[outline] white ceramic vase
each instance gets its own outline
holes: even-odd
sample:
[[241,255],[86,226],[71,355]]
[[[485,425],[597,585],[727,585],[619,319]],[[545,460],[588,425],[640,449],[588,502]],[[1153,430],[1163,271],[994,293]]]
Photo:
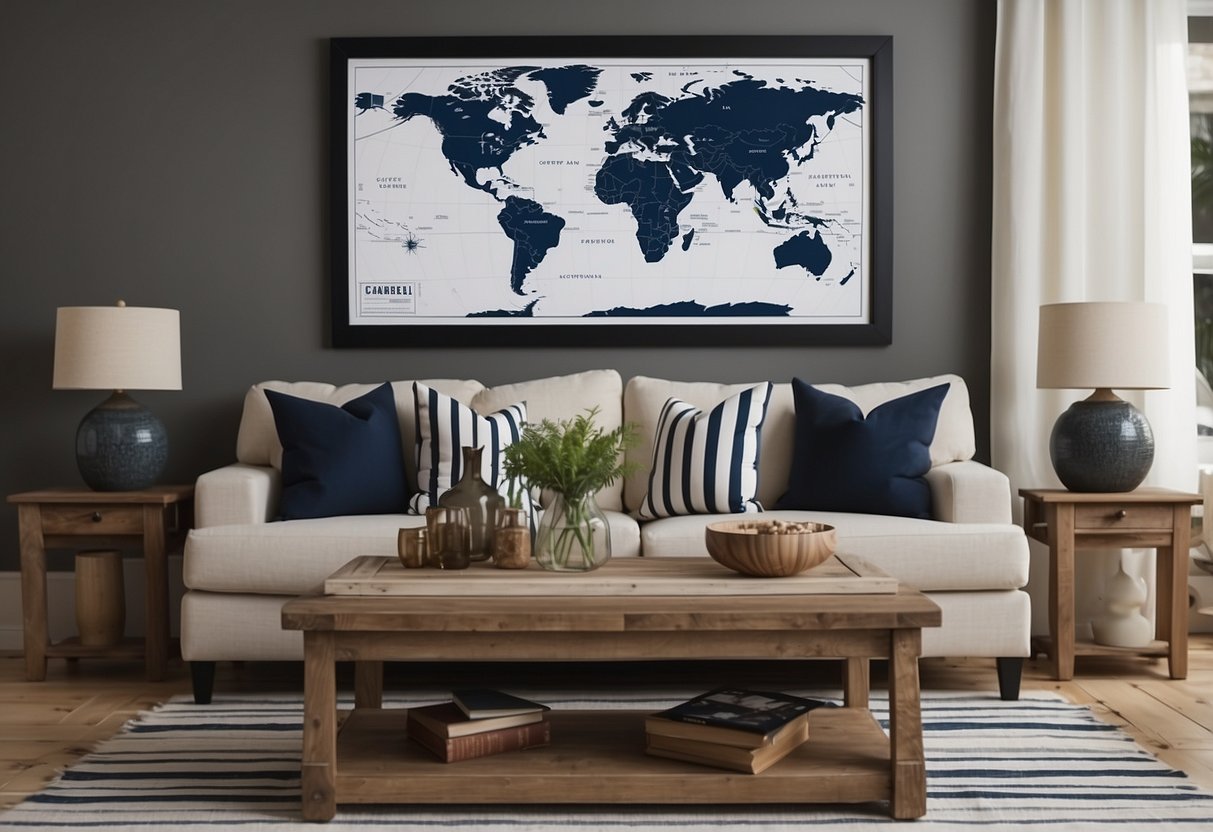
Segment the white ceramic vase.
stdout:
[[1092,622],[1093,635],[1096,642],[1103,645],[1136,648],[1148,646],[1153,640],[1153,628],[1150,622],[1140,611],[1149,597],[1144,579],[1131,577],[1125,570],[1123,560],[1118,565],[1118,571],[1107,583],[1105,589],[1105,612]]

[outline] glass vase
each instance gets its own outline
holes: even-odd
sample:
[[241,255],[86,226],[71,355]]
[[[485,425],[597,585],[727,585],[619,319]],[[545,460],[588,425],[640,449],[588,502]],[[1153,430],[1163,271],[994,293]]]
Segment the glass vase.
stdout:
[[609,527],[605,516],[591,493],[578,499],[568,499],[564,494],[556,493],[551,504],[547,506],[539,523],[535,544],[534,559],[545,569],[555,571],[589,571],[600,567],[610,559],[611,551]]
[[468,553],[471,561],[487,561],[491,555],[497,513],[505,504],[504,498],[483,479],[481,464],[483,446],[473,448],[462,447],[462,472],[459,481],[439,497],[439,506],[447,508],[461,508],[466,510],[470,536]]

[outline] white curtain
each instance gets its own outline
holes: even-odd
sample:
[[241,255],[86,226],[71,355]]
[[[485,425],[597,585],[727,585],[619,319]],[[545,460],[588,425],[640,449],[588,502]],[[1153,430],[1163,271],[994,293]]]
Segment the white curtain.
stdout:
[[[1185,72],[1187,31],[1186,0],[999,0],[995,62],[992,284],[992,464],[1010,477],[1013,487],[1059,487],[1047,453],[1053,421],[1069,404],[1091,392],[1035,389],[1036,343],[1039,305],[1055,302],[1136,300],[1164,303],[1169,308],[1171,389],[1123,395],[1144,411],[1154,430],[1157,456],[1147,483],[1192,491],[1197,484],[1188,112]],[[1078,621],[1096,611],[1104,576],[1116,571],[1114,559],[1079,557]],[[1031,585],[1036,633],[1046,630],[1047,560],[1034,550]],[[1152,582],[1152,559],[1136,553],[1126,558],[1126,567]]]

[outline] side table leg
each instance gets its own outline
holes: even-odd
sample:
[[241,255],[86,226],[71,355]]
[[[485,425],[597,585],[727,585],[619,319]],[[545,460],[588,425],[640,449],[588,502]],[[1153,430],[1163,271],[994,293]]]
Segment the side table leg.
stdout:
[[305,820],[324,821],[332,819],[336,812],[336,706],[335,647],[333,633],[324,631],[305,631],[304,636],[304,661],[305,679],[302,766],[301,775],[302,815]]
[[1156,627],[1157,637],[1168,641],[1168,660],[1170,677],[1174,679],[1186,679],[1188,671],[1188,622],[1187,591],[1191,514],[1190,505],[1174,506],[1172,547],[1158,547],[1156,557],[1156,573],[1157,595]]
[[23,617],[23,642],[27,681],[43,681],[46,677],[46,651],[48,643],[47,612],[46,558],[41,523],[41,511],[39,505],[18,505]]
[[164,679],[166,673],[169,620],[164,507],[146,504],[143,508],[143,554],[145,570],[145,652],[146,676],[149,681],[159,681]]
[[921,649],[921,632],[917,630],[892,630],[891,635],[889,680],[889,702],[892,796],[892,816],[897,819],[909,819],[921,817],[926,813],[926,778],[921,716],[918,659]]
[[383,678],[383,661],[356,661],[355,666],[355,708],[380,708],[382,704]]
[[1058,680],[1068,680],[1073,679],[1075,639],[1074,565],[1075,553],[1074,530],[1074,504],[1048,506],[1048,541],[1050,553],[1049,618],[1054,676]]
[[870,676],[868,658],[844,658],[844,670],[843,689],[845,706],[850,708],[865,709],[869,708]]

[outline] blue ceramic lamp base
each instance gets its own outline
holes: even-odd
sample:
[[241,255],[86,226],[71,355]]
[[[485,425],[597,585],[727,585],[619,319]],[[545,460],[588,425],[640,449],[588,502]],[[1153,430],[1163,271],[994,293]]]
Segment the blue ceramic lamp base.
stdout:
[[117,391],[104,402],[87,414],[81,422],[76,435],[76,450],[78,467],[86,485],[97,491],[123,491],[144,489],[156,483],[165,466],[168,453],[167,434],[161,421],[142,405],[121,391]]
[[1058,419],[1053,428],[1050,440],[1050,455],[1055,471],[1065,487],[1074,492],[1106,492],[1115,493],[1132,491],[1144,480],[1152,465],[1154,454],[1154,438],[1149,423],[1140,411],[1105,388],[1101,388],[1087,399],[1072,404]]

